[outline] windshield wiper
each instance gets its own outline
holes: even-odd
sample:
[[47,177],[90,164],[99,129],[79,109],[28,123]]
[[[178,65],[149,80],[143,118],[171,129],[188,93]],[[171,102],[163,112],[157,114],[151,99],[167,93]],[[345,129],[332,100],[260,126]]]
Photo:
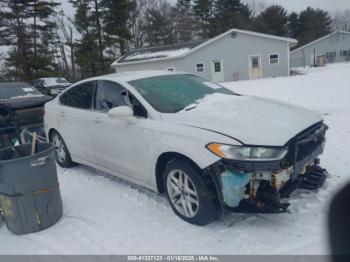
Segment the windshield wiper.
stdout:
[[190,105],[184,109],[186,110],[184,111],[190,111],[197,108],[198,107],[198,103]]

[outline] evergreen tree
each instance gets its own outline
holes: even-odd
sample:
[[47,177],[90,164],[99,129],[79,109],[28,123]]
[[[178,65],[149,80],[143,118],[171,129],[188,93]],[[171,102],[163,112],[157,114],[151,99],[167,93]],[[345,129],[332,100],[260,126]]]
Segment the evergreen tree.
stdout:
[[177,0],[177,2],[175,12],[176,16],[175,17],[175,27],[177,42],[182,43],[189,42],[193,41],[197,34],[199,29],[199,26],[194,16],[192,6],[192,0]]
[[143,28],[145,35],[146,41],[150,47],[166,45],[174,44],[176,42],[175,35],[174,30],[175,32],[174,21],[175,13],[173,8],[166,2],[160,2],[159,4],[154,6],[147,9],[145,15],[145,24]]
[[215,0],[194,0],[193,3],[193,9],[195,14],[197,18],[200,23],[202,33],[201,31],[202,38],[208,38],[216,36],[218,33],[218,31],[215,24]]
[[287,25],[288,21],[287,10],[282,7],[283,6],[276,5],[272,5],[263,11],[256,19],[254,23],[254,30],[263,33],[280,36],[287,36],[288,32],[288,27]]
[[217,0],[215,4],[216,10],[215,19],[216,23],[216,27],[218,31],[218,33],[222,33],[234,28],[241,29],[247,29],[250,25],[251,21],[250,16],[251,16],[251,12],[248,7],[239,0]]
[[124,0],[117,1],[111,0],[103,0],[102,5],[105,9],[103,14],[104,22],[104,32],[106,33],[109,44],[118,44],[119,49],[121,54],[124,54],[127,49],[128,41],[132,40],[132,36],[129,27],[129,23],[131,11],[136,7],[136,1]]
[[295,12],[292,12],[288,17],[288,33],[290,37],[297,38],[300,33],[300,27],[301,27],[300,23],[299,14]]
[[[39,37],[44,34],[48,37],[48,33],[52,33],[56,25],[49,20],[56,13],[55,8],[57,8],[60,4],[54,1],[38,0],[28,0],[28,11],[33,21],[32,21],[31,25],[33,40],[34,55],[37,56],[38,54],[38,49],[43,47],[42,43],[37,42]],[[50,37],[52,41],[52,36],[50,36]],[[45,43],[48,44],[48,42]]]
[[55,8],[59,4],[54,1],[22,0],[12,1],[0,0],[0,17],[2,17],[0,24],[0,38],[3,45],[7,45],[13,47],[9,53],[6,63],[8,70],[8,74],[17,80],[21,80],[30,81],[38,77],[54,75],[56,66],[51,50],[53,43],[51,40],[54,38],[53,31],[54,25],[51,21],[51,17],[55,14]]
[[328,12],[324,11],[320,9],[314,9],[310,7],[300,13],[300,33],[296,36],[299,41],[299,46],[306,44],[324,36],[331,32],[331,26],[332,20]]
[[[76,11],[74,19],[74,23],[78,32],[81,34],[81,39],[76,43],[77,49],[75,53],[77,63],[81,69],[81,77],[89,77],[94,76],[105,73],[106,69],[104,66],[104,59],[103,54],[104,46],[102,42],[102,30],[98,23],[100,23],[100,1],[96,4],[95,0],[70,0],[70,1],[76,9]],[[96,5],[98,9],[98,12],[96,12]]]
[[29,34],[32,36],[33,55],[30,59],[31,68],[33,69],[33,79],[45,76],[49,76],[54,75],[55,77],[58,71],[60,75],[61,69],[56,61],[59,51],[57,48],[57,26],[52,20],[53,16],[56,15],[56,9],[60,4],[54,1],[38,0],[28,0],[28,11],[30,15],[29,23],[26,24],[30,26]]

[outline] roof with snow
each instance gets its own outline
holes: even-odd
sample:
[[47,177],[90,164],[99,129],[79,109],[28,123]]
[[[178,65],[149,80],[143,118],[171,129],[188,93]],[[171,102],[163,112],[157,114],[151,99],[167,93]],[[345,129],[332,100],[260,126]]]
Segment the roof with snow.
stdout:
[[118,61],[118,63],[122,63],[147,60],[159,58],[168,58],[177,57],[182,55],[190,51],[190,50],[203,43],[205,41],[201,41],[199,42],[193,42],[189,43],[172,45],[156,47],[152,48],[142,49],[132,51],[121,57]]
[[236,29],[232,29],[214,38],[197,42],[193,42],[189,43],[164,46],[144,49],[134,50],[121,57],[111,65],[115,67],[132,64],[139,64],[158,61],[166,60],[170,60],[179,58],[184,57],[228,35],[234,33],[238,33],[261,37],[266,38],[288,42],[291,46],[295,46],[298,42],[297,40],[290,38],[283,37],[271,35],[249,31]]
[[294,53],[303,49],[307,47],[317,43],[332,36],[336,34],[349,34],[350,36],[350,32],[344,31],[338,30],[340,31],[335,31],[327,35],[313,41],[292,51],[290,52],[293,53]]

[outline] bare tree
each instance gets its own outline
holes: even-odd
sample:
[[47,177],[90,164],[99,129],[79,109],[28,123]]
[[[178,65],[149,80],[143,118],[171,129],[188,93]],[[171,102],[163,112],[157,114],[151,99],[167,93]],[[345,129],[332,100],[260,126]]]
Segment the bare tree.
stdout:
[[[66,65],[67,63],[68,65],[64,47],[65,45],[69,46],[70,50],[70,54],[71,62],[70,60],[72,71],[72,81],[76,80],[75,56],[74,44],[73,25],[66,19],[63,13],[63,11],[61,11],[56,17],[56,21],[59,28],[64,38],[65,42],[60,47],[63,58],[65,62]],[[69,70],[68,72],[68,77],[69,75]]]
[[332,29],[335,31],[345,31],[350,32],[350,9],[346,9],[348,10],[339,11],[335,12],[333,16]]
[[243,2],[248,6],[252,13],[252,16],[255,17],[256,17],[261,13],[268,7],[269,7],[269,3],[268,5],[264,0],[244,0]]
[[132,10],[130,22],[131,31],[133,36],[132,43],[134,49],[138,49],[143,47],[144,41],[144,32],[142,26],[143,28],[144,20],[144,15],[148,6],[150,1],[144,0],[136,0],[136,5],[134,9]]

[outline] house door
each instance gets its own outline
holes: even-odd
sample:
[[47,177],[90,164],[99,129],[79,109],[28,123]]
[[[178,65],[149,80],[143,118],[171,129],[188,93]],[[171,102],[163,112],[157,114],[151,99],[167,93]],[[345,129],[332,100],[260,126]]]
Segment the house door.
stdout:
[[223,61],[212,61],[212,80],[215,82],[222,82],[224,81],[223,68]]
[[261,79],[262,77],[261,57],[262,56],[250,56],[250,79],[254,80],[255,79]]
[[311,54],[310,57],[310,65],[312,66],[316,66],[316,60],[315,62],[316,59],[314,54]]

